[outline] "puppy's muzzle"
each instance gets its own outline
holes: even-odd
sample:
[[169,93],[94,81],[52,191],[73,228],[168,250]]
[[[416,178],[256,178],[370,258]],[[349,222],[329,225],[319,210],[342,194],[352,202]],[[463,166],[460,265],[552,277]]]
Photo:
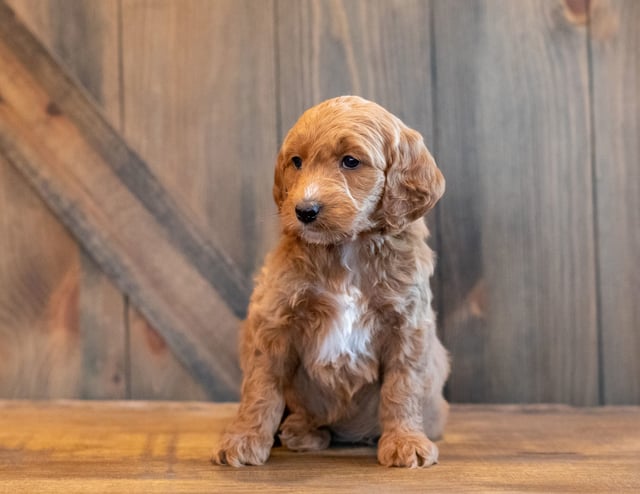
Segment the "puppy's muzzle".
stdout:
[[320,212],[321,208],[321,204],[317,202],[308,201],[304,201],[295,206],[295,211],[297,219],[306,225],[316,220]]

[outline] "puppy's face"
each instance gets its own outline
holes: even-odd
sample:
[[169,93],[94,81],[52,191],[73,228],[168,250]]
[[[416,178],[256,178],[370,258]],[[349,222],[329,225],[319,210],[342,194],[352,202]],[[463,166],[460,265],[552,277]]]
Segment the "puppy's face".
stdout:
[[400,230],[423,214],[435,204],[444,191],[444,180],[418,133],[408,128],[398,119],[378,105],[358,97],[347,96],[326,101],[306,111],[287,135],[280,151],[276,167],[273,194],[286,232],[293,233],[309,243],[334,244],[352,238],[365,231],[382,230]]

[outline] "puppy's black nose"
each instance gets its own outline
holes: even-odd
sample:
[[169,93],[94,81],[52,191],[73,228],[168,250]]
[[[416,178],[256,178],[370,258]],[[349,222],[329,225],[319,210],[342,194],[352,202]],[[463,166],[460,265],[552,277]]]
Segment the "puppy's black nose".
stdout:
[[321,207],[317,202],[302,202],[295,207],[296,216],[301,222],[307,224],[315,221],[320,211]]

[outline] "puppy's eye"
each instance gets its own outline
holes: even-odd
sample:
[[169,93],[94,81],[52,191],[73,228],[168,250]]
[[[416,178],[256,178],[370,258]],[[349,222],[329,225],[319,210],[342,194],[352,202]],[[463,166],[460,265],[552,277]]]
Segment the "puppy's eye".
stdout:
[[360,163],[360,161],[355,158],[351,156],[348,155],[343,157],[342,162],[342,166],[345,168],[350,169],[354,169],[358,167]]
[[302,165],[302,160],[299,156],[295,156],[291,158],[291,160],[296,169],[300,169]]

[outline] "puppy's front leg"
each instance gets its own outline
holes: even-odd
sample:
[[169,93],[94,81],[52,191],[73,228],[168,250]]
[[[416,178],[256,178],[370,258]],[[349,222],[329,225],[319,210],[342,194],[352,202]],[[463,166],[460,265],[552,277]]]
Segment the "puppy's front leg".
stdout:
[[281,378],[276,371],[276,367],[266,354],[256,351],[248,363],[242,387],[241,401],[237,417],[231,425],[227,428],[218,451],[213,454],[212,461],[218,464],[226,464],[236,467],[247,465],[261,465],[268,459],[275,435],[284,410],[284,402]]
[[378,460],[382,465],[414,468],[430,466],[438,461],[438,447],[428,439],[423,430],[423,408],[425,373],[420,364],[420,356],[406,354],[408,348],[415,348],[420,345],[412,344],[400,344],[384,365],[383,383],[381,388],[379,416],[381,424],[382,434],[378,443]]

